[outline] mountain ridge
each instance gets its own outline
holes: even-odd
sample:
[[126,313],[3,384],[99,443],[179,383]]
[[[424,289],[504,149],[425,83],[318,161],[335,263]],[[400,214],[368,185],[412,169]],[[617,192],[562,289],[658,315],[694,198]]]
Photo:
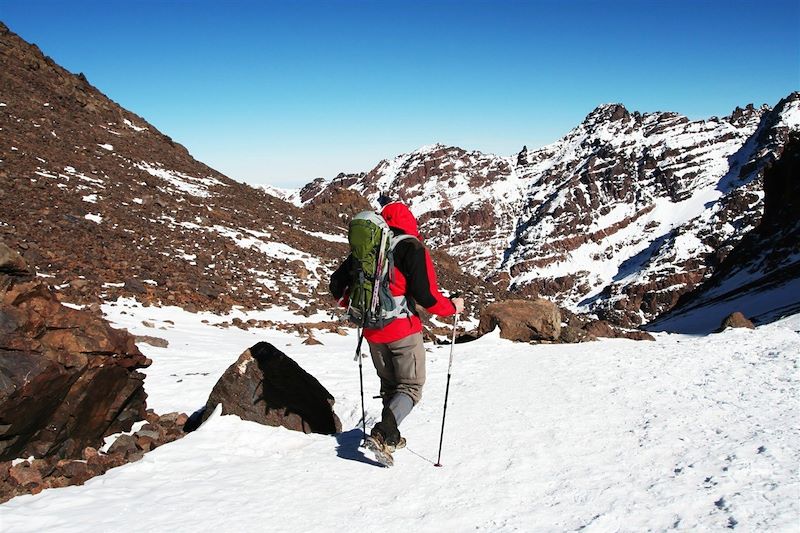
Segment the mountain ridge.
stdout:
[[745,233],[759,222],[762,195],[760,178],[764,166],[778,157],[788,132],[800,128],[800,93],[794,92],[773,107],[748,105],[736,108],[727,116],[693,121],[675,112],[632,112],[617,103],[599,105],[561,139],[533,151],[524,147],[516,156],[497,156],[436,143],[379,162],[370,172],[340,175],[330,181],[314,180],[299,191],[300,204],[311,205],[319,195],[341,194],[344,188],[359,193],[374,207],[391,198],[408,202],[433,246],[441,247],[479,275],[513,291],[550,297],[575,310],[592,312],[622,325],[639,326],[673,307],[680,296],[705,279]]

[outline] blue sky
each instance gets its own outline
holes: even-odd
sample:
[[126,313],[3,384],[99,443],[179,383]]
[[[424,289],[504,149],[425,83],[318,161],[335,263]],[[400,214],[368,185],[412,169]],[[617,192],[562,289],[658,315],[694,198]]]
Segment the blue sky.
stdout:
[[297,187],[316,177],[331,177],[341,171],[369,170],[381,159],[437,142],[506,155],[555,141],[600,103],[619,102],[638,111],[670,110],[696,118],[728,114],[736,105],[774,103],[800,86],[800,1],[687,1],[412,1],[188,1],[117,0],[89,1],[0,0],[0,20],[70,71],[81,72],[104,93],[186,146],[195,157],[237,180]]

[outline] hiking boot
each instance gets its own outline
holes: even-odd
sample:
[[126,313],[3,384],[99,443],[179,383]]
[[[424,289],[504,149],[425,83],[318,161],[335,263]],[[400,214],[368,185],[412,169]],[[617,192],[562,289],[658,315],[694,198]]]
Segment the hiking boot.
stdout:
[[389,467],[393,466],[393,460],[392,453],[395,449],[395,446],[390,446],[385,442],[383,433],[376,427],[371,431],[371,435],[365,439],[365,446],[374,454],[377,461],[385,466]]
[[376,444],[389,453],[393,453],[395,450],[406,448],[406,439],[402,436],[394,443],[388,441],[378,426],[376,426],[371,432],[370,436],[366,440],[372,439]]
[[382,420],[374,426],[373,433],[377,431],[381,433],[384,442],[389,445],[394,449],[401,439],[402,438],[399,431],[395,417],[392,411],[389,407],[384,407],[382,411]]

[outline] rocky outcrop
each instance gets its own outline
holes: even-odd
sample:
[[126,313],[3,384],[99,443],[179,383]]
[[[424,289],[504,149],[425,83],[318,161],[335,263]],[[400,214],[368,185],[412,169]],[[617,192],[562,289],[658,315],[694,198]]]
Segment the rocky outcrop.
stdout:
[[800,206],[800,132],[791,132],[779,158],[768,165],[764,173],[764,212],[759,224],[750,230],[725,257],[712,276],[690,293],[685,294],[672,312],[651,325],[652,329],[693,333],[709,333],[717,328],[723,318],[735,311],[741,311],[757,324],[768,322],[800,311]]
[[222,414],[232,414],[248,420],[271,426],[281,426],[296,431],[332,434],[341,432],[341,422],[333,410],[334,398],[316,379],[301,368],[295,361],[267,342],[259,342],[243,353],[223,374],[214,387],[205,406],[204,417],[209,416],[218,404],[222,404]]
[[0,462],[0,504],[21,494],[36,494],[47,488],[57,488],[82,484],[92,477],[105,473],[108,469],[141,459],[146,452],[184,436],[183,427],[189,417],[182,413],[168,413],[160,416],[148,410],[146,417],[147,423],[139,430],[132,434],[123,434],[116,439],[105,453],[94,447],[86,447],[82,451],[79,459],[61,459],[55,456],[45,458]]
[[508,340],[526,342],[558,341],[561,333],[561,315],[557,306],[548,300],[541,299],[533,300],[511,300],[494,303],[485,307],[481,312],[478,334],[484,335],[499,326],[500,330],[500,337]]
[[127,332],[115,329],[94,312],[69,308],[61,304],[45,284],[30,275],[30,269],[16,252],[4,245],[0,245],[0,377],[0,461],[29,456],[42,457],[77,458],[87,446],[98,447],[106,435],[130,429],[133,423],[145,416],[144,376],[136,370],[149,366],[150,361],[141,354]]
[[755,327],[753,323],[740,312],[737,311],[732,313],[725,318],[716,332],[721,332],[728,328],[739,328],[754,329]]

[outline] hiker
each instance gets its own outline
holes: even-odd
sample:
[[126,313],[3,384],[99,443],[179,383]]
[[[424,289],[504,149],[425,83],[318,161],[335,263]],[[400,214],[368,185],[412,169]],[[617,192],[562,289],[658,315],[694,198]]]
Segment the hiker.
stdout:
[[[394,271],[390,273],[390,290],[393,296],[406,298],[408,312],[395,318],[382,328],[374,329],[364,328],[364,337],[368,342],[372,359],[381,383],[381,395],[383,402],[382,420],[373,427],[366,443],[371,448],[390,453],[405,446],[405,439],[401,437],[398,426],[420,400],[426,376],[425,359],[421,321],[416,311],[416,303],[431,313],[441,316],[460,314],[464,308],[463,298],[449,299],[443,296],[437,286],[433,264],[428,250],[423,246],[418,231],[417,221],[406,205],[399,202],[386,204],[381,213],[397,242],[393,252]],[[346,300],[353,280],[354,260],[352,253],[333,274],[329,286],[331,294],[342,303]]]

